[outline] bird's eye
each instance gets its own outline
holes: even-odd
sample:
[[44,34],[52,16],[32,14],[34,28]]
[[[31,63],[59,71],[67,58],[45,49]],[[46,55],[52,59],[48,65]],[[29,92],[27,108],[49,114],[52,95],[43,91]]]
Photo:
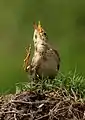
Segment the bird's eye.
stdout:
[[37,39],[37,35],[35,35],[36,40]]
[[45,37],[46,36],[46,32],[44,32]]

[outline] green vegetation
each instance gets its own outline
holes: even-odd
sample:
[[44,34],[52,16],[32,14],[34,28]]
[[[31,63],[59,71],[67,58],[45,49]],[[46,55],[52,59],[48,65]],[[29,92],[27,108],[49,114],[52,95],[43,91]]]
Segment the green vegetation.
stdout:
[[76,98],[74,99],[78,99],[85,98],[85,78],[81,75],[76,73],[76,70],[73,74],[73,72],[70,72],[66,75],[64,75],[60,73],[59,74],[56,78],[55,76],[55,79],[44,79],[40,80],[40,78],[38,81],[34,81],[34,82],[30,80],[28,81],[30,82],[21,83],[17,83],[16,86],[16,93],[20,93],[22,91],[30,91],[28,90],[33,91],[35,91],[44,93],[45,91],[45,93],[50,91],[61,90],[65,92],[65,95],[66,93],[68,97],[70,95],[74,97]]

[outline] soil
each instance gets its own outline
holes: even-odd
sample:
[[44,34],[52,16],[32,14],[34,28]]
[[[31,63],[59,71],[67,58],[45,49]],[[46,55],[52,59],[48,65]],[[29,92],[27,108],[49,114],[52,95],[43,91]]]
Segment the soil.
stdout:
[[82,101],[75,100],[75,97],[69,96],[68,96],[63,92],[60,90],[55,90],[57,91],[53,91],[45,93],[40,93],[28,91],[19,93],[20,94],[13,94],[15,95],[9,94],[11,95],[1,96],[0,99],[0,120],[85,120],[85,103],[81,100]]

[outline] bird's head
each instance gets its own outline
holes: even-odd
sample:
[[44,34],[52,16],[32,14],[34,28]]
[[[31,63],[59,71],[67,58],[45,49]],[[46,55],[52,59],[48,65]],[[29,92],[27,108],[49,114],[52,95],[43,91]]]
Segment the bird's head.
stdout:
[[34,30],[33,39],[34,43],[36,43],[41,40],[46,41],[47,41],[47,35],[45,31],[42,27],[40,23],[40,22],[39,20],[38,25],[34,23],[33,27],[34,25]]

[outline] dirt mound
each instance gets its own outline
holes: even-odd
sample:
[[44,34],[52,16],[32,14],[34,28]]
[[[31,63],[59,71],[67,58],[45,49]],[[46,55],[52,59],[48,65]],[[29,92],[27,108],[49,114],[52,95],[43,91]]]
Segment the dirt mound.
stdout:
[[0,120],[85,120],[85,103],[83,102],[79,102],[77,101],[75,102],[74,98],[70,96],[69,97],[64,94],[66,93],[62,93],[62,91],[55,91],[46,93],[26,92],[23,92],[19,94],[12,95],[8,95],[0,98]]

